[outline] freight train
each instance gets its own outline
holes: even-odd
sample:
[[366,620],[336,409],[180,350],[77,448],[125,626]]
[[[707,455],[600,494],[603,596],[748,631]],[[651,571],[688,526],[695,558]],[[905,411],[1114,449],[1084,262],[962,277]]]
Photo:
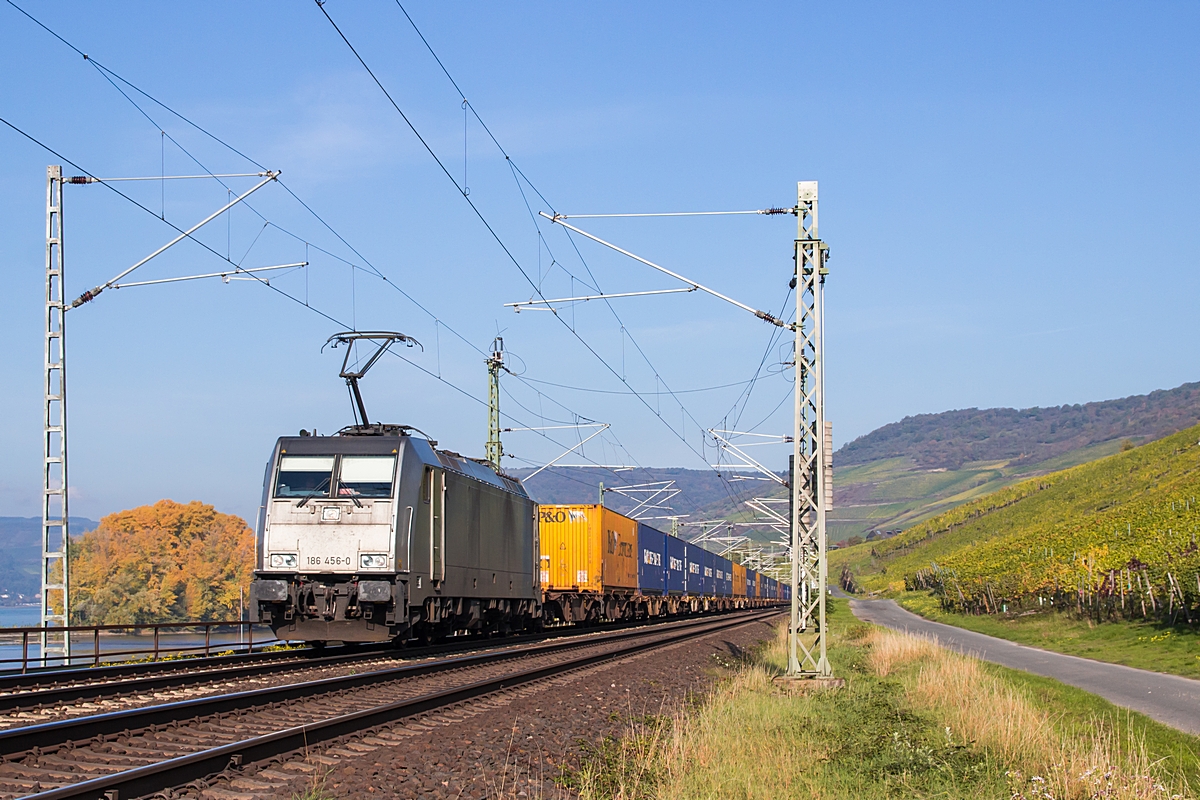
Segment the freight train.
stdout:
[[353,425],[332,436],[303,435],[279,438],[267,466],[256,530],[256,568],[250,594],[250,619],[268,624],[281,639],[349,642],[431,640],[462,632],[498,634],[541,629],[544,625],[645,618],[764,606],[789,600],[787,585],[600,505],[537,505],[519,481],[482,462],[445,450],[405,425]]

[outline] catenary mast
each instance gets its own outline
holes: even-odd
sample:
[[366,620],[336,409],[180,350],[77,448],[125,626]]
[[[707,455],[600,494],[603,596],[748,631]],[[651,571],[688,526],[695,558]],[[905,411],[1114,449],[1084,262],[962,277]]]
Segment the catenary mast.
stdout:
[[48,657],[53,656],[69,664],[70,652],[70,637],[67,631],[56,632],[51,629],[69,625],[69,538],[65,391],[66,383],[65,371],[63,213],[63,181],[61,165],[47,166],[47,186],[44,341],[43,472],[41,585],[41,620],[40,653],[43,665],[49,665]]
[[487,459],[496,470],[501,470],[501,462],[503,451],[500,435],[500,413],[499,409],[500,397],[499,378],[503,367],[503,341],[502,337],[497,337],[493,342],[493,352],[486,362],[488,373],[488,436],[485,453]]
[[[818,185],[816,181],[799,182],[796,210],[798,228],[795,251],[797,313],[795,350],[796,372],[794,436],[794,476],[792,482],[792,590],[787,673],[789,677],[830,677],[832,671],[826,655],[827,552],[825,522],[831,493],[824,412],[823,295],[828,249],[818,235]],[[800,637],[811,629],[816,635],[810,647]]]

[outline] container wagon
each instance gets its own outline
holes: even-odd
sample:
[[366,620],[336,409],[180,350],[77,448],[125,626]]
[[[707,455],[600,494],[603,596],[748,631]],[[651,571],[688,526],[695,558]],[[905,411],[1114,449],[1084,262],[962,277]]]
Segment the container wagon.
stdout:
[[672,536],[666,536],[667,589],[669,608],[669,614],[680,614],[682,608],[687,605],[687,591],[688,587],[687,574],[687,544],[679,538]]
[[667,543],[668,535],[644,523],[638,523],[638,590],[635,613],[638,617],[657,617],[668,613],[669,608],[668,585],[668,564]]
[[632,618],[638,610],[638,523],[599,504],[541,505],[539,511],[543,613],[548,621],[579,622]]
[[747,587],[746,572],[746,567],[738,563],[734,562],[732,565],[732,582],[731,593],[733,600],[733,608],[746,608],[746,591]]

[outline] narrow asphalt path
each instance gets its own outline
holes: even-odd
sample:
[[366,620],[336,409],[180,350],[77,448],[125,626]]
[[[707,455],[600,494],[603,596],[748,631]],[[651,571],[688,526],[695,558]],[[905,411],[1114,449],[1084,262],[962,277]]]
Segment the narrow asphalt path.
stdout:
[[941,644],[994,663],[1052,678],[1101,696],[1117,705],[1140,712],[1160,722],[1193,734],[1200,734],[1200,681],[1046,651],[925,619],[901,608],[893,600],[871,600],[851,599],[851,611],[861,620],[897,630],[936,636]]

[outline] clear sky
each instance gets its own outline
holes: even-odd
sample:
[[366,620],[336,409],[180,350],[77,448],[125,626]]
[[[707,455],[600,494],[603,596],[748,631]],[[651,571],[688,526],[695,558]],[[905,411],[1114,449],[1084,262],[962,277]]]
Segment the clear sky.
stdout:
[[[530,217],[542,210],[577,213],[752,209],[794,204],[796,180],[820,180],[822,238],[829,242],[827,412],[839,443],[911,414],[965,407],[1059,405],[1142,393],[1200,378],[1197,252],[1200,8],[1193,3],[1103,4],[408,3],[407,10],[510,159],[490,140],[395,3],[330,0],[325,7],[513,256],[511,260],[314,4],[22,3],[28,11],[97,62],[281,176],[320,219],[272,183],[196,237],[133,273],[141,281],[229,268],[217,253],[250,267],[309,260],[310,267],[260,283],[211,281],[113,290],[68,315],[72,513],[93,517],[163,497],[210,502],[226,512],[252,515],[273,439],[305,427],[330,432],[351,421],[338,355],[319,349],[342,325],[405,331],[425,346],[380,362],[363,383],[369,411],[388,421],[412,424],[464,455],[482,455],[486,427],[484,350],[501,330],[517,377],[504,378],[510,428],[596,419],[613,426],[580,457],[606,463],[702,468],[714,455],[702,432],[716,425],[777,434],[791,430],[787,349],[766,324],[699,292],[563,307],[563,324],[544,311],[515,314],[502,303],[529,299],[537,282],[547,297],[671,288],[671,279]],[[257,171],[257,167],[81,58],[6,3],[0,3],[0,115],[98,177]],[[38,515],[46,165],[60,160],[0,125],[0,515]],[[781,309],[788,295],[794,218],[588,220],[588,230],[758,308]],[[175,235],[159,217],[186,228],[226,203],[227,187],[211,180],[115,184],[148,212],[99,185],[67,187],[67,289],[73,296],[112,277]],[[546,462],[562,449],[536,433],[506,434],[512,466]],[[762,447],[762,458],[782,468],[786,447]],[[550,431],[557,442],[577,441],[581,433]],[[254,185],[244,178],[224,182],[236,192]]]

